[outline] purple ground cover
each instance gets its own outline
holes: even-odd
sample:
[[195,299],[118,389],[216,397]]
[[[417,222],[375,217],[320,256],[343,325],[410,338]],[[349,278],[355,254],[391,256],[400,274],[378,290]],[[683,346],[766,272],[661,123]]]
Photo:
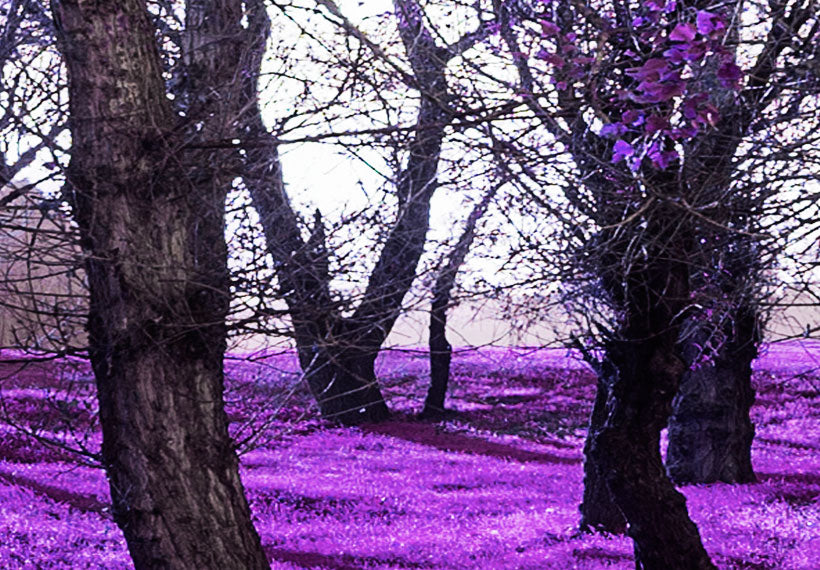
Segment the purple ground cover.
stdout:
[[[482,349],[456,352],[453,368],[453,415],[440,422],[416,422],[412,415],[421,408],[429,368],[424,352],[391,352],[379,358],[379,372],[397,418],[386,424],[344,429],[320,422],[301,386],[294,356],[287,352],[251,363],[229,360],[229,416],[242,450],[243,479],[272,568],[346,569],[365,568],[625,569],[633,567],[631,541],[620,537],[578,535],[576,528],[582,485],[582,450],[585,425],[594,391],[594,378],[584,365],[565,351]],[[820,344],[771,346],[756,365],[755,384],[759,394],[753,412],[758,431],[752,456],[760,482],[737,486],[719,484],[683,487],[693,519],[698,523],[708,551],[721,569],[817,569],[820,544]],[[105,476],[99,469],[78,465],[67,452],[43,446],[10,426],[0,424],[0,569],[132,568],[119,531],[110,519]],[[80,441],[92,449],[99,445],[87,369],[48,362],[21,370],[5,367],[0,375],[4,409],[16,420],[69,443]]]

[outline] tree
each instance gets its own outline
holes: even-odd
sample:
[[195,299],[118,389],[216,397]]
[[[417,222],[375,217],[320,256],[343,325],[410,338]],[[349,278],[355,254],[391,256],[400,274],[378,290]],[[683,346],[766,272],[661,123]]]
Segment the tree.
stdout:
[[[348,20],[333,2],[322,2],[331,18],[347,36],[393,68],[393,78],[418,91],[421,99],[409,137],[402,145],[406,160],[393,179],[397,210],[394,220],[383,230],[384,240],[364,291],[347,316],[342,314],[342,306],[355,304],[341,301],[333,288],[322,213],[315,212],[309,238],[303,238],[298,217],[288,198],[276,137],[265,127],[258,103],[258,86],[254,77],[248,81],[244,99],[253,110],[243,125],[245,156],[243,181],[251,193],[274,264],[279,287],[278,295],[285,300],[304,377],[324,417],[352,423],[385,419],[389,413],[378,385],[373,364],[402,309],[403,301],[415,278],[429,226],[430,202],[438,186],[437,175],[445,133],[459,111],[446,74],[449,62],[466,51],[488,33],[483,24],[447,45],[432,28],[420,4],[413,0],[395,0],[394,9],[399,35],[410,70],[391,62],[385,51]],[[261,31],[269,28],[265,11],[257,8],[254,23]],[[255,61],[262,62],[261,46]]]
[[[765,232],[764,207],[780,189],[798,182],[802,176],[800,165],[814,153],[812,137],[803,132],[787,135],[788,143],[780,133],[787,124],[792,129],[800,120],[811,120],[812,112],[806,106],[818,93],[817,48],[811,40],[818,35],[818,23],[816,2],[771,2],[767,8],[737,5],[747,19],[771,26],[762,42],[763,50],[748,72],[748,80],[739,93],[739,103],[726,95],[726,82],[711,86],[720,124],[713,135],[703,140],[689,161],[702,164],[702,168],[716,168],[723,181],[714,194],[716,200],[736,206],[712,213],[711,219],[729,231],[710,232],[703,227],[705,259],[709,260],[714,299],[731,299],[732,308],[716,312],[718,321],[695,328],[684,355],[690,368],[682,380],[669,423],[668,473],[677,483],[748,482],[756,480],[750,459],[754,429],[748,413],[754,400],[751,363],[757,355],[763,316],[759,307],[762,298],[763,268],[774,267],[773,253],[782,253],[783,245],[763,244],[752,236]],[[735,54],[744,54],[750,42],[745,25],[736,18],[727,29]],[[727,81],[739,80],[739,70],[732,69]],[[788,147],[788,161],[774,159]],[[738,156],[738,150],[744,146],[745,156]]]
[[[524,102],[573,157],[577,176],[568,182],[563,195],[589,224],[592,237],[572,252],[573,267],[589,276],[583,287],[606,300],[600,342],[603,360],[593,359],[600,378],[585,454],[585,493],[582,526],[606,530],[622,531],[625,518],[636,544],[636,564],[648,568],[712,567],[689,518],[682,498],[665,478],[659,450],[659,433],[666,423],[672,400],[688,367],[712,352],[699,350],[684,363],[677,345],[709,335],[719,348],[734,349],[733,357],[753,358],[757,327],[755,278],[766,262],[760,231],[766,203],[780,187],[743,175],[743,169],[763,154],[737,155],[763,148],[772,141],[755,141],[755,135],[788,118],[771,108],[780,97],[798,115],[808,87],[813,84],[811,39],[818,33],[810,1],[774,6],[753,15],[774,20],[768,34],[739,16],[742,5],[736,4],[736,16],[696,3],[653,1],[637,3],[549,3],[536,18],[538,39],[522,44],[517,31],[525,30],[533,12],[520,4],[497,6],[506,16],[501,31],[518,71]],[[749,361],[735,367],[742,377],[730,383],[734,413],[724,415],[748,450]],[[774,64],[785,56],[796,58],[794,72],[784,73]],[[745,52],[740,41],[755,43],[763,32],[761,53]],[[749,64],[748,82],[738,62],[742,56]],[[708,424],[692,422],[698,433]],[[544,75],[552,80],[548,86],[539,81]]]
[[[667,423],[671,402],[686,368],[677,350],[684,333],[682,317],[693,313],[701,296],[692,279],[693,268],[704,267],[714,259],[713,239],[722,244],[723,255],[736,234],[750,233],[766,193],[745,212],[751,197],[730,186],[726,171],[753,120],[746,110],[760,103],[757,81],[766,80],[769,52],[759,57],[752,89],[738,92],[742,74],[726,32],[728,17],[698,5],[656,2],[589,5],[550,2],[538,18],[541,48],[537,53],[552,80],[552,88],[542,85],[528,57],[532,44],[522,45],[512,24],[529,11],[498,5],[505,17],[501,30],[518,72],[525,102],[572,155],[578,176],[563,194],[591,224],[594,238],[574,252],[575,267],[589,273],[607,303],[609,324],[602,332],[603,359],[596,364],[600,381],[586,448],[584,527],[622,530],[624,517],[636,545],[636,564],[646,568],[712,567],[685,509],[685,501],[665,477],[659,446],[660,431]],[[710,272],[702,277],[717,288],[728,283]],[[738,291],[729,291],[730,302],[720,308],[723,312],[737,306]],[[744,111],[720,115],[736,105]]]
[[80,348],[80,313],[82,309],[83,285],[77,261],[76,236],[70,231],[59,201],[41,193],[38,188],[51,177],[32,167],[42,162],[42,156],[58,150],[57,138],[66,128],[64,117],[54,110],[51,102],[60,82],[59,59],[53,55],[53,33],[50,16],[40,3],[24,0],[0,3],[0,93],[4,101],[0,115],[0,264],[0,346],[42,353],[56,349],[64,354]]
[[268,568],[268,563],[251,521],[223,408],[223,369],[228,301],[223,209],[230,180],[231,151],[198,148],[197,142],[231,135],[239,54],[234,41],[241,36],[242,2],[195,0],[186,5],[186,29],[190,43],[188,74],[203,87],[198,103],[185,118],[174,117],[163,77],[155,29],[143,1],[131,0],[113,3],[54,0],[52,7],[60,47],[68,72],[71,154],[64,192],[80,230],[90,291],[88,324],[89,354],[97,384],[103,439],[102,454],[110,485],[115,520],[123,531],[136,568]]
[[447,339],[446,331],[447,323],[447,311],[450,307],[452,293],[457,273],[463,264],[475,237],[476,226],[487,210],[499,187],[498,185],[492,187],[473,208],[466,221],[464,230],[449,253],[443,257],[432,290],[432,300],[429,325],[429,345],[431,380],[421,417],[437,417],[445,410],[444,406],[450,374],[452,347]]

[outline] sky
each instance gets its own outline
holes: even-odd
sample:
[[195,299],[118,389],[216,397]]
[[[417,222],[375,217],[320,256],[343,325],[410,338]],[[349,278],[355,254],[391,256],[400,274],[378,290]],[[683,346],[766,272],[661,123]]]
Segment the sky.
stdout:
[[[281,149],[284,174],[289,194],[294,205],[309,219],[317,206],[329,223],[368,206],[372,200],[384,197],[380,190],[390,183],[391,170],[378,150],[360,151],[367,163],[352,158],[342,147],[324,142],[320,143],[304,142],[284,145]],[[479,184],[468,192],[454,192],[446,187],[439,189],[432,202],[430,236],[435,240],[451,239],[457,234],[474,201],[478,199],[481,189]],[[385,20],[379,16],[392,11],[392,3],[384,0],[369,0],[365,2],[345,0],[337,3],[351,21],[376,40],[393,33],[393,20]],[[306,32],[315,32],[319,38],[331,28],[322,17],[306,12],[294,12],[299,19],[308,14],[305,29],[301,30],[277,13],[271,12],[277,34],[272,44],[272,52],[284,49],[291,57],[303,49]],[[277,118],[291,111],[300,90],[299,83],[276,79],[263,93],[267,120],[272,127]],[[469,258],[465,269],[482,272],[498,280],[499,261],[477,256]],[[487,216],[487,222],[500,228],[501,242],[496,251],[502,250],[506,240],[510,240],[517,230],[497,211],[491,211]],[[368,251],[368,242],[360,234],[350,233],[340,245],[354,251]],[[474,23],[454,17],[455,27],[440,26],[440,30],[451,40]],[[408,98],[401,103],[403,124],[412,124],[415,93],[406,92]],[[285,136],[293,138],[325,132],[327,125],[321,123],[311,127],[299,129]],[[50,181],[41,186],[45,192],[59,191],[59,181]],[[320,88],[314,88],[313,100],[321,100],[329,95]],[[25,176],[29,179],[38,179],[42,172],[32,168]],[[339,281],[336,285],[343,289],[355,288],[354,284]],[[311,69],[301,64],[298,73],[309,76]],[[445,145],[445,154],[460,151],[456,146]],[[272,73],[277,72],[277,62],[273,58],[269,64]],[[234,222],[228,221],[228,234],[230,238]],[[436,24],[451,20],[435,17]],[[362,128],[368,128],[373,123],[361,122]],[[310,0],[304,0],[303,6],[311,5]],[[354,120],[347,125],[358,128]],[[48,162],[50,157],[44,156],[43,161]]]

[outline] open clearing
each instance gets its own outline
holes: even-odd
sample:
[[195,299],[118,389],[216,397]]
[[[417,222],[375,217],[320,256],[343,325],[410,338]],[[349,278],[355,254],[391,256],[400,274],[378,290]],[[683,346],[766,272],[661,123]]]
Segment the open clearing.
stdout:
[[[392,352],[380,357],[379,371],[389,403],[396,413],[393,422],[345,429],[316,420],[308,399],[299,386],[295,357],[287,352],[255,362],[228,361],[228,413],[242,450],[243,479],[272,569],[428,568],[433,569],[625,569],[633,567],[631,540],[576,533],[582,486],[582,451],[585,426],[594,393],[594,377],[581,363],[556,350],[482,349],[458,351],[453,360],[452,415],[439,422],[417,421],[429,373],[425,352]],[[691,515],[700,528],[707,550],[721,569],[817,569],[820,546],[820,345],[773,345],[756,364],[754,419],[757,429],[752,458],[760,481],[745,486],[720,484],[683,487]],[[109,514],[107,485],[102,470],[79,464],[71,454],[43,445],[7,424],[0,428],[0,569],[115,569],[132,567],[123,541]],[[99,444],[91,379],[82,365],[63,361],[20,366],[4,364],[0,382],[3,409],[13,420],[75,445],[80,441],[94,452]]]

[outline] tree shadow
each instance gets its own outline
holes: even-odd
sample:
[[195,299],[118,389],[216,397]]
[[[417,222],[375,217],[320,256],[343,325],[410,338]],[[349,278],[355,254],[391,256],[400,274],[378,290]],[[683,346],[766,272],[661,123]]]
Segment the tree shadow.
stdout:
[[268,545],[263,546],[269,560],[293,563],[305,568],[319,568],[333,570],[356,570],[374,565],[390,565],[405,568],[429,569],[434,567],[424,563],[419,563],[400,558],[357,557],[348,554],[338,555],[328,555],[319,553],[294,550]]
[[58,486],[42,483],[32,478],[21,475],[0,472],[0,480],[4,480],[12,485],[23,487],[28,489],[40,496],[45,497],[59,503],[63,503],[82,512],[94,512],[107,519],[111,520],[110,503],[99,500],[96,496],[73,492]]
[[435,424],[396,420],[377,424],[365,424],[359,427],[366,433],[384,435],[446,451],[484,456],[527,463],[554,464],[574,465],[582,462],[581,456],[570,457],[542,452],[531,451],[500,443],[487,441],[481,438],[458,434],[443,432]]

